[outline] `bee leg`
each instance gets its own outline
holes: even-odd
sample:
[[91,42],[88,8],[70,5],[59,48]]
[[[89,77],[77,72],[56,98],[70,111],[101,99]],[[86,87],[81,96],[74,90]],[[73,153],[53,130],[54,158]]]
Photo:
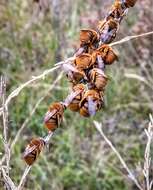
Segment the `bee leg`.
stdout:
[[105,66],[104,62],[101,56],[99,55],[97,55],[98,66],[99,70],[100,68],[103,72],[105,68]]

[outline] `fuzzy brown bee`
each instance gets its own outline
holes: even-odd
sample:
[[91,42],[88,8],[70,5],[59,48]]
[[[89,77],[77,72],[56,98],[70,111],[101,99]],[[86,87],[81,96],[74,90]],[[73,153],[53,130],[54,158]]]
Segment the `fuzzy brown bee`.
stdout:
[[85,116],[83,117],[87,117],[95,115],[97,111],[101,109],[103,104],[103,94],[98,91],[94,90],[87,90],[84,95],[81,101],[79,107],[80,105],[80,115]]
[[75,55],[78,56],[84,52],[85,53],[91,53],[92,50],[95,49],[96,46],[99,40],[99,36],[97,32],[93,30],[89,29],[84,29],[80,31],[80,47],[78,51],[77,51]]
[[109,45],[105,44],[103,45],[102,45],[97,49],[98,50],[94,53],[98,55],[96,56],[101,56],[102,61],[103,59],[104,64],[109,65],[113,64],[115,60],[116,61],[118,60],[118,56],[117,55],[114,51]]
[[28,165],[32,165],[36,160],[40,153],[44,147],[45,146],[45,142],[43,138],[37,138],[39,139],[35,139],[31,140],[31,141],[27,146],[23,154],[23,158]]
[[137,0],[122,0],[122,1],[125,5],[128,9],[129,8],[132,7],[136,4]]
[[102,44],[106,44],[110,43],[115,39],[119,26],[119,22],[115,21],[117,20],[112,19],[108,20],[107,22],[107,20],[100,22],[99,21],[98,30],[100,34],[100,40]]
[[78,92],[77,96],[75,96],[68,106],[68,108],[72,111],[76,112],[79,111],[79,104],[84,94],[85,89],[85,85],[83,84],[79,84],[77,85],[76,85],[72,88],[73,92]]
[[45,116],[44,120],[45,126],[48,130],[53,132],[61,123],[63,116],[63,114],[65,109],[65,105],[63,103],[59,102],[54,102],[56,103],[51,104],[48,111]]
[[72,63],[66,63],[68,64],[63,64],[62,67],[65,72],[67,77],[69,81],[70,82],[74,85],[79,83],[79,82],[83,80],[87,80],[85,73],[82,69],[82,71],[77,69],[76,67],[77,66]]
[[76,69],[80,71],[84,71],[91,68],[93,66],[94,62],[93,58],[90,54],[86,53],[84,53],[82,54],[77,57],[76,58],[74,64],[75,62],[76,68]]
[[89,72],[89,76],[91,84],[92,85],[98,90],[100,91],[104,91],[105,88],[107,84],[108,80],[108,78],[101,69],[95,68],[93,69]]
[[115,0],[115,2],[112,7],[109,13],[108,12],[108,17],[107,15],[106,20],[115,19],[116,19],[120,22],[125,15],[126,15],[127,11],[127,7],[119,0]]

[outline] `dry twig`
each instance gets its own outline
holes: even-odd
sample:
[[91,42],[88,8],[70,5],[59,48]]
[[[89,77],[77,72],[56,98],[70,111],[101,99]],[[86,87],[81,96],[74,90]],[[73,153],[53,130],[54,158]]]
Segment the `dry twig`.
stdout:
[[1,86],[0,84],[1,88],[2,102],[3,113],[2,111],[3,121],[3,141],[5,153],[6,168],[6,172],[9,177],[9,170],[10,154],[10,150],[8,140],[8,108],[5,104],[6,90],[6,81],[5,77],[2,76],[1,79]]
[[144,190],[143,189],[134,175],[128,167],[124,160],[118,151],[114,146],[112,143],[107,137],[104,133],[102,129],[102,125],[96,121],[94,121],[94,124],[96,128],[99,132],[102,137],[103,137],[106,142],[114,152],[120,161],[123,167],[124,167],[128,174],[128,176],[135,184],[140,190]]
[[153,183],[151,180],[151,183],[149,178],[150,176],[150,167],[151,161],[150,152],[151,144],[153,137],[153,119],[151,115],[150,116],[150,120],[148,128],[146,129],[145,130],[146,135],[148,140],[147,139],[147,143],[145,151],[145,157],[144,166],[143,173],[145,178],[146,184],[146,190],[151,190],[152,188]]

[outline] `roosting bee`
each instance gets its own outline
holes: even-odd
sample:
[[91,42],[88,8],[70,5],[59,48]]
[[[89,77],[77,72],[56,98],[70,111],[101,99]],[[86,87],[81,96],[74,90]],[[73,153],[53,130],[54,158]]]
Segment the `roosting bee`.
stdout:
[[65,63],[67,64],[63,64],[62,67],[63,69],[66,73],[66,75],[69,81],[70,82],[75,85],[76,84],[77,84],[81,81],[87,80],[86,76],[84,71],[82,70],[77,69],[75,65],[72,63]]
[[124,3],[127,8],[128,8],[132,7],[136,4],[137,0],[121,0],[122,2],[123,3]]
[[85,53],[91,53],[92,49],[95,49],[97,46],[97,44],[99,40],[99,36],[97,32],[93,30],[89,29],[84,29],[80,31],[80,47],[78,51],[77,51],[75,55],[78,56],[84,52]]
[[108,78],[101,69],[95,68],[93,69],[89,72],[89,76],[92,87],[93,85],[97,90],[101,91],[105,91],[104,90],[107,84],[108,80]]
[[117,55],[114,51],[109,45],[105,44],[104,44],[100,46],[95,53],[96,53],[99,58],[99,62],[101,58],[102,60],[103,61],[105,65],[109,65],[113,64],[114,61],[118,60],[118,56]]
[[107,21],[106,20],[99,23],[98,28],[98,30],[100,34],[100,40],[102,44],[106,44],[110,43],[115,39],[119,26],[119,22],[115,21],[117,20],[111,19]]
[[52,131],[56,130],[61,123],[63,116],[64,111],[66,107],[65,106],[62,102],[56,102],[52,104],[51,104],[48,111],[45,115],[44,120],[45,126],[48,130],[54,132]]
[[106,20],[115,19],[116,19],[120,22],[122,19],[127,13],[127,8],[120,0],[116,0],[111,9],[106,18]]
[[87,90],[84,95],[81,101],[79,107],[80,105],[80,115],[85,116],[83,117],[87,117],[95,115],[97,111],[101,109],[103,105],[104,101],[103,103],[103,95],[98,91],[91,89],[93,90]]
[[28,165],[32,165],[36,160],[40,153],[44,147],[45,146],[45,142],[43,138],[40,138],[36,139],[32,139],[31,141],[27,146],[23,154],[23,158]]
[[74,91],[72,92],[78,92],[78,95],[74,97],[70,103],[69,102],[68,108],[72,111],[76,112],[79,111],[79,104],[84,94],[85,88],[86,88],[84,84],[79,84],[74,86],[73,86],[72,90]]
[[76,58],[74,62],[76,66],[76,69],[80,71],[84,71],[89,69],[93,66],[94,62],[93,58],[90,54],[86,53],[84,53],[82,54],[77,57]]

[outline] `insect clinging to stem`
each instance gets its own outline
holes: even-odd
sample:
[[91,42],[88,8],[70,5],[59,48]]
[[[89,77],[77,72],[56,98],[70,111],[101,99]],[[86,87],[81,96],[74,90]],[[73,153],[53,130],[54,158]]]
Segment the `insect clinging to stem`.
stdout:
[[28,165],[32,165],[36,160],[40,153],[44,147],[46,143],[45,142],[43,138],[39,138],[35,139],[32,139],[28,145],[27,146],[23,154],[23,158]]

